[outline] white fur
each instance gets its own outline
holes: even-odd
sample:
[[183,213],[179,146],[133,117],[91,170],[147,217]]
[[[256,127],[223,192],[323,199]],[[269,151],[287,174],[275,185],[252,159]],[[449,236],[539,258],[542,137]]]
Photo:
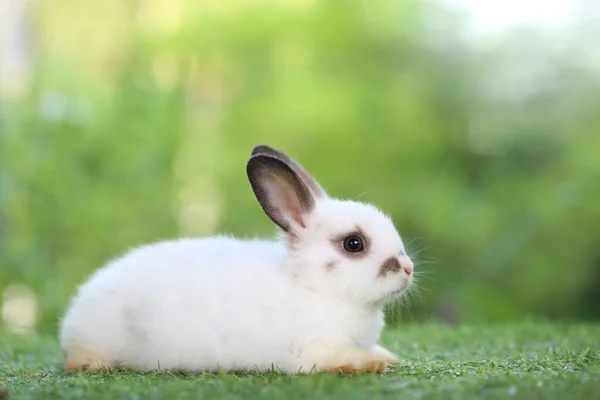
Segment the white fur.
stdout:
[[[383,277],[378,275],[382,263],[391,256],[399,257],[406,264],[411,262],[404,254],[403,244],[390,219],[374,207],[366,204],[322,198],[305,220],[305,228],[295,230],[295,240],[283,233],[278,241],[242,240],[224,236],[170,241],[147,245],[133,250],[99,270],[79,289],[62,321],[59,339],[68,360],[91,364],[96,362],[106,367],[121,367],[139,370],[168,369],[193,371],[222,369],[229,370],[267,370],[273,368],[288,372],[323,370],[347,364],[360,365],[376,360],[393,360],[395,356],[376,344],[383,326],[382,301],[400,293],[410,285],[413,276],[402,272]],[[358,225],[370,239],[369,254],[361,259],[348,258],[332,241],[330,237],[354,230]]]

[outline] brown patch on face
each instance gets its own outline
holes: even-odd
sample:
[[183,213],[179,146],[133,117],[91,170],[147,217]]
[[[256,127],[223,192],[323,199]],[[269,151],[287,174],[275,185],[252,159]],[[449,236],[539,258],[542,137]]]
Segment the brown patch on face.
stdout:
[[[356,225],[355,230],[350,232],[338,235],[330,239],[331,242],[338,251],[344,256],[353,259],[359,259],[365,257],[368,253],[370,245],[370,241],[367,235],[365,234],[363,229],[358,225]],[[351,236],[355,236],[360,237],[363,241],[363,245],[364,247],[362,251],[354,253],[346,251],[343,246],[344,239],[345,239]]]
[[378,275],[380,277],[384,277],[392,273],[398,273],[402,268],[399,261],[396,257],[389,257],[381,266]]
[[336,261],[331,261],[327,263],[326,263],[324,267],[327,271],[330,271],[334,269],[337,263]]

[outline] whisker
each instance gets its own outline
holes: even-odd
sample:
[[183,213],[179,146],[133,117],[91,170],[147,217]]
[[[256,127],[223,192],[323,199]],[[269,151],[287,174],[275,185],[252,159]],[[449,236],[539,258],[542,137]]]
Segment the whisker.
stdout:
[[415,270],[413,273],[418,276],[419,275],[429,275],[433,273],[434,273],[434,271],[430,271],[424,270],[418,269],[420,270]]
[[410,286],[412,286],[416,284],[418,285],[421,281],[423,278],[423,280],[427,280],[429,282],[437,282],[437,279],[435,279],[435,275],[428,275],[430,276],[425,275],[421,275],[419,276],[415,276],[413,279],[413,285]]
[[431,249],[434,246],[430,245],[429,246],[425,246],[417,250],[413,251],[409,253],[409,256],[411,259],[414,258],[419,255],[423,251]]
[[410,245],[418,240],[422,240],[425,238],[421,237],[416,237],[409,241],[410,242],[405,243],[405,247],[409,247]]
[[[425,259],[427,263],[438,263],[443,265],[447,267],[450,267],[450,265],[444,261],[438,258],[434,257],[427,257],[427,259]],[[424,261],[418,261],[421,262],[426,262]]]
[[366,194],[368,192],[364,192],[360,194],[359,194],[353,198],[351,199],[354,201],[358,200],[358,198],[359,198]]
[[438,263],[437,261],[429,260],[413,260],[413,263],[417,265],[433,265]]

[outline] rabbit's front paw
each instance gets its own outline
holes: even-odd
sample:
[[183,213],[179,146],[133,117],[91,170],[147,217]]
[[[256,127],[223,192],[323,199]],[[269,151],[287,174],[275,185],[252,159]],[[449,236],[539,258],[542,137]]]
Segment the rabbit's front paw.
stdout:
[[343,348],[336,349],[335,354],[329,353],[334,357],[329,357],[328,361],[321,364],[322,370],[328,373],[361,374],[362,373],[376,373],[380,374],[384,372],[388,366],[401,363],[393,354],[386,350],[378,347],[372,351],[367,351],[357,348],[350,348]]
[[376,345],[374,351],[374,353],[378,359],[379,359],[388,363],[386,364],[393,365],[398,365],[401,363],[401,359],[400,361],[397,356],[388,350],[378,345]]
[[86,371],[90,371],[94,372],[99,371],[110,370],[111,368],[109,363],[94,353],[81,351],[77,352],[70,352],[62,351],[65,358],[65,370],[70,373]]
[[365,373],[375,373],[380,374],[384,373],[388,365],[388,363],[384,361],[372,361],[362,365],[352,363],[346,364],[336,367],[331,368],[325,371],[329,373],[358,374]]

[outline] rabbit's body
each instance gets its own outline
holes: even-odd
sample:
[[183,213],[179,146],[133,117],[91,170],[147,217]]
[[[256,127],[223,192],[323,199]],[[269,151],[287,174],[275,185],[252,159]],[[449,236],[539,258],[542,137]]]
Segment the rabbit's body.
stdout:
[[384,324],[382,303],[402,294],[411,284],[413,265],[391,220],[374,206],[357,202],[332,199],[301,166],[282,153],[265,146],[256,146],[247,164],[247,173],[256,198],[266,214],[279,228],[279,240],[242,240],[223,236],[156,243],[137,248],[99,270],[79,289],[61,323],[60,338],[68,370],[119,368],[150,370],[159,368],[191,371],[210,370],[267,370],[273,368],[284,372],[335,371],[383,371],[386,365],[399,363],[394,355],[376,344]]
[[308,371],[319,362],[319,345],[326,347],[328,343],[354,343],[366,349],[376,343],[383,324],[382,312],[376,308],[358,309],[316,292],[300,283],[284,267],[290,260],[282,243],[258,240],[244,241],[226,237],[202,239],[185,239],[146,246],[134,250],[100,270],[81,289],[63,323],[61,342],[75,353],[81,352],[81,359],[92,353],[106,367],[122,367],[141,370],[150,370],[159,368],[195,371],[201,370],[270,369],[275,367],[287,372]]

